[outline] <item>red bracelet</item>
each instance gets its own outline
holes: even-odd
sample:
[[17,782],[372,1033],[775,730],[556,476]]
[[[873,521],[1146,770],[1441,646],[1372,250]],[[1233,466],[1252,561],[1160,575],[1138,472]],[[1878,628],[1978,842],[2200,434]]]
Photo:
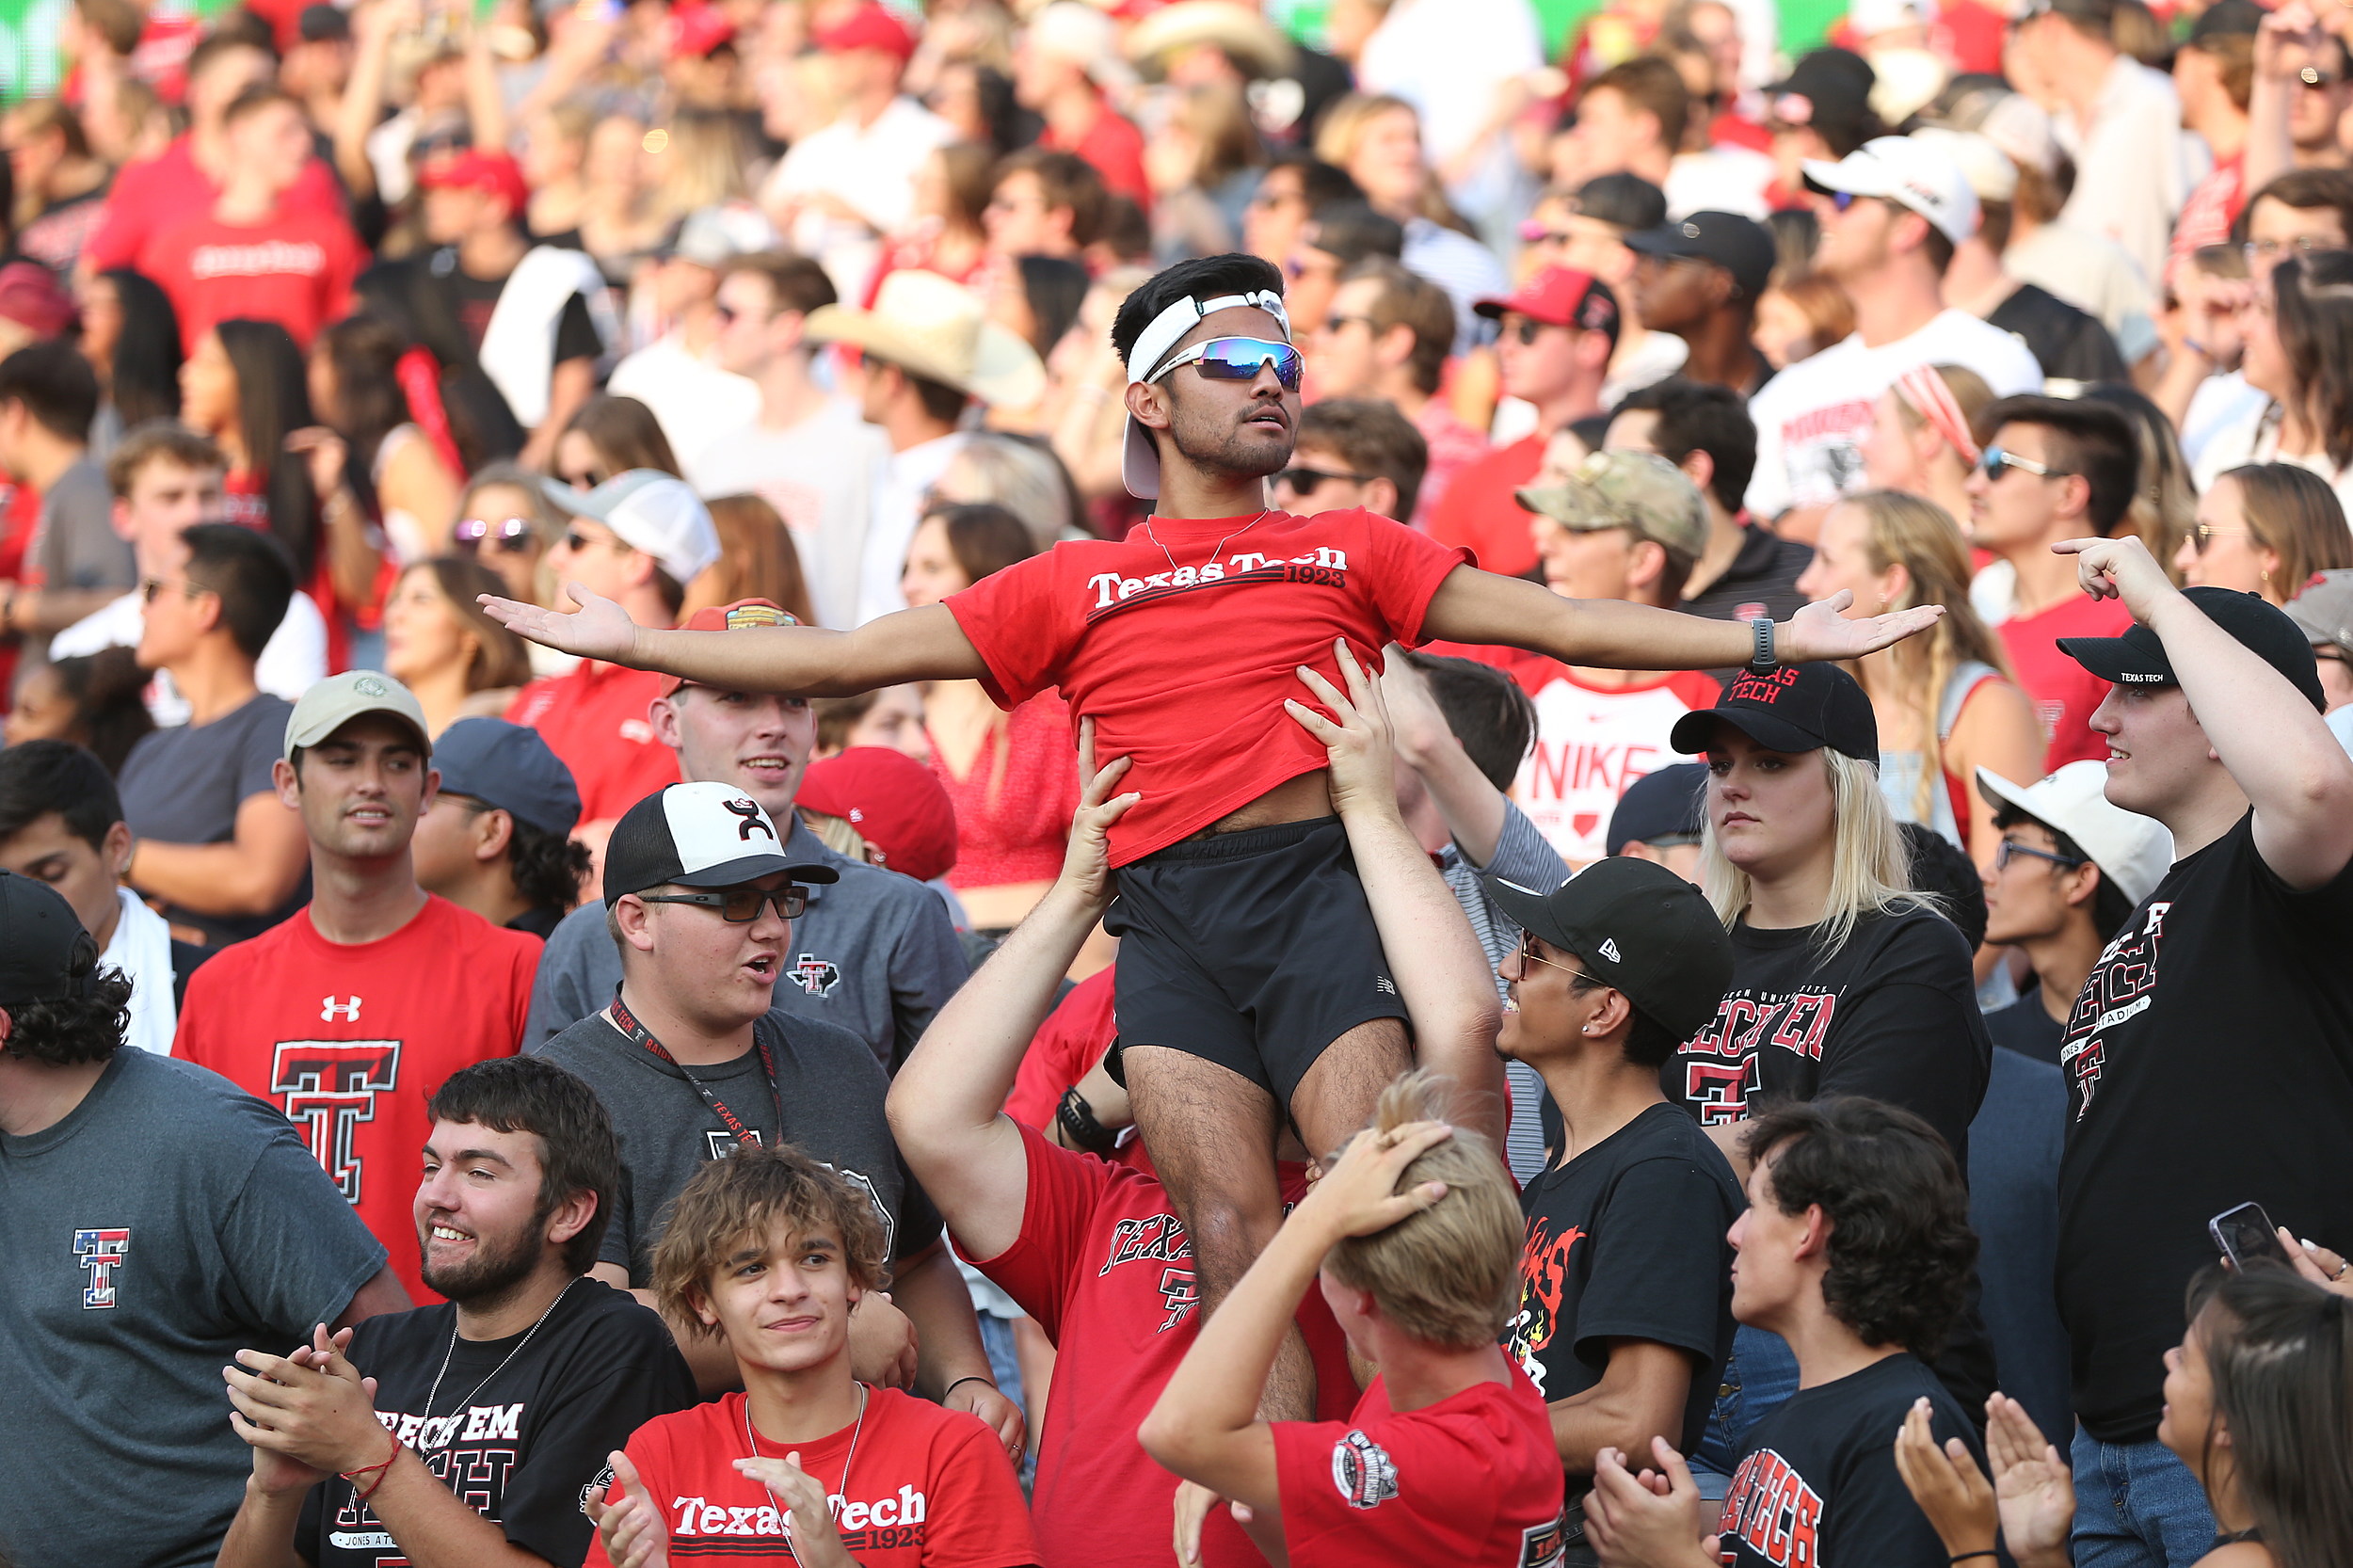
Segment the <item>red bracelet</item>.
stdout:
[[[340,1473],[341,1479],[354,1484],[356,1501],[366,1502],[381,1485],[402,1449],[401,1442],[388,1431],[387,1434],[390,1444],[387,1459],[376,1464]],[[358,1488],[359,1479],[372,1474],[376,1476],[376,1480],[363,1490]]]

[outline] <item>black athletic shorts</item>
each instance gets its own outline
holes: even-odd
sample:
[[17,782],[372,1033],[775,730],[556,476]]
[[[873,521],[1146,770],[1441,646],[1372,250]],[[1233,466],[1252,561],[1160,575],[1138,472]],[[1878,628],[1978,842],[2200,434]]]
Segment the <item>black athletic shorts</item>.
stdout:
[[1185,840],[1119,869],[1117,897],[1105,918],[1106,930],[1121,938],[1114,986],[1118,1046],[1164,1046],[1219,1064],[1271,1091],[1285,1117],[1301,1079],[1331,1042],[1361,1024],[1383,1017],[1405,1017],[1340,821],[1328,817]]

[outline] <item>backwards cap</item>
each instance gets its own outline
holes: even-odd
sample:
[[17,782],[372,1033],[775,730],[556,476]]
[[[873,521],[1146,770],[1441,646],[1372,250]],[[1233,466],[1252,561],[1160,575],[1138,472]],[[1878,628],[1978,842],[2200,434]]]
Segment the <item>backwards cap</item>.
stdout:
[[[1275,317],[1287,344],[1292,340],[1291,326],[1281,296],[1271,289],[1198,300],[1189,296],[1175,300],[1159,313],[1138,336],[1126,361],[1129,385],[1146,382],[1185,335],[1210,314],[1229,308],[1261,309]],[[1126,421],[1122,468],[1123,484],[1131,495],[1141,499],[1156,499],[1160,493],[1159,455],[1150,431],[1129,415]]]

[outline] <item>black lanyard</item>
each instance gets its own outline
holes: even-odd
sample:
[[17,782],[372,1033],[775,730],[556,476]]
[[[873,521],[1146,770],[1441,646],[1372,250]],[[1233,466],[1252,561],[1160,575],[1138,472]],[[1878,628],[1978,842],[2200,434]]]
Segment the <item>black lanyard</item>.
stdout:
[[[608,1010],[613,1022],[626,1036],[680,1072],[741,1145],[761,1147],[761,1140],[757,1130],[750,1128],[680,1062],[627,1008],[617,989]],[[770,1051],[755,1035],[755,1043],[775,1108],[780,1141],[784,1137],[785,1120]]]

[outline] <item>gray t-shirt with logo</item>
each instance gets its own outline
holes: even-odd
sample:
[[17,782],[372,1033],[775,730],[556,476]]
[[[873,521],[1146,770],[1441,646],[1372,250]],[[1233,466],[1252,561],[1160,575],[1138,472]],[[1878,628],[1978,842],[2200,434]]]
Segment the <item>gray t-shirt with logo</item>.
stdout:
[[388,1258],[281,1114],[209,1070],[128,1047],[119,1050],[83,1102],[56,1125],[29,1136],[0,1135],[0,1393],[12,1440],[0,1445],[0,1555],[18,1568],[80,1568],[100,1562],[178,1568],[212,1562],[251,1472],[251,1450],[232,1428],[221,1369],[247,1347],[282,1354],[310,1340],[312,1324],[334,1321]]
[[[285,728],[293,708],[283,698],[260,692],[239,707],[207,723],[155,729],[138,741],[126,759],[118,781],[125,820],[136,837],[163,843],[202,845],[228,843],[234,839],[237,811],[250,796],[274,792],[273,766],[283,754]],[[264,916],[211,916],[170,904],[162,911],[174,925],[201,931],[209,948],[244,940],[274,926],[309,899],[308,872],[287,904]]]
[[[793,924],[773,1005],[780,1012],[845,1029],[864,1039],[878,1061],[895,1068],[969,971],[944,904],[930,888],[902,874],[850,859],[824,846],[795,816],[785,852],[795,859],[828,865],[839,872],[839,883],[810,885],[806,911]],[[564,918],[547,942],[535,981],[525,1040],[527,1050],[605,1007],[621,979],[620,959],[600,900],[594,898]]]
[[[863,1040],[834,1025],[770,1013],[755,1023],[755,1047],[729,1063],[692,1067],[692,1074],[766,1145],[781,1139],[844,1174],[872,1195],[891,1237],[887,1256],[894,1261],[920,1252],[941,1234],[940,1218],[900,1158],[884,1112],[888,1079]],[[736,1139],[680,1068],[625,1035],[600,1013],[525,1050],[566,1067],[591,1084],[615,1126],[627,1177],[600,1249],[599,1261],[625,1265],[632,1288],[649,1287],[652,1252],[674,1198],[705,1162],[735,1152]],[[775,1073],[773,1095],[761,1048]]]

